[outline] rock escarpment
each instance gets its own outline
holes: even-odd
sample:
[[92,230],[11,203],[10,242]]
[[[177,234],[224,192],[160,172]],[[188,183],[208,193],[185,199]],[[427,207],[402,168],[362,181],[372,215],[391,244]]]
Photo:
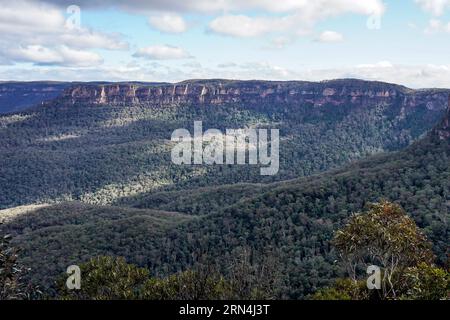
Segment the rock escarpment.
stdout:
[[447,111],[442,121],[436,128],[434,131],[441,140],[450,140],[450,97],[449,95],[449,99]]
[[69,104],[79,103],[96,104],[133,104],[166,105],[179,103],[218,105],[234,103],[245,104],[249,106],[269,103],[307,105],[318,107],[325,105],[351,105],[363,107],[377,105],[390,105],[395,104],[405,108],[409,108],[421,105],[433,110],[442,110],[446,108],[449,90],[442,89],[414,90],[401,86],[392,84],[348,79],[319,82],[308,82],[294,81],[284,82],[262,81],[199,80],[193,80],[172,84],[113,83],[107,84],[97,84],[93,83],[73,85],[63,93],[63,99]]

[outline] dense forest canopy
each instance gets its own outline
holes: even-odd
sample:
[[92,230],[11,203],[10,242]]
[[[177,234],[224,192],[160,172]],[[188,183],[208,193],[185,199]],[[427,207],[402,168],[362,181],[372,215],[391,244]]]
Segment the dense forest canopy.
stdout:
[[[446,109],[434,109],[422,102],[405,111],[400,100],[390,105],[326,104],[320,106],[291,103],[266,104],[257,109],[236,103],[220,105],[179,103],[167,105],[96,103],[54,103],[25,112],[0,117],[0,208],[0,216],[5,220],[0,231],[12,235],[14,245],[23,249],[19,263],[32,268],[26,278],[41,286],[48,295],[55,296],[58,288],[56,280],[70,264],[88,263],[97,256],[120,256],[160,279],[213,264],[218,275],[230,280],[229,264],[245,250],[251,253],[250,259],[256,270],[268,256],[277,267],[276,292],[269,293],[279,298],[306,298],[347,275],[345,267],[337,262],[339,253],[332,242],[335,232],[345,226],[354,213],[366,210],[370,204],[387,200],[402,207],[431,243],[437,267],[448,268],[447,254],[450,235],[448,224],[450,205],[450,147],[449,110],[442,121]],[[207,168],[171,165],[169,136],[175,128],[191,128],[193,121],[200,119],[211,128],[278,127],[282,135],[280,174],[273,178],[261,178],[257,168],[217,166]],[[434,273],[434,266],[426,265],[412,271],[422,274]],[[165,284],[176,283],[176,276]]]
[[[19,205],[77,200],[93,204],[113,204],[122,198],[147,192],[188,189],[246,182],[263,183],[292,179],[325,171],[377,153],[402,149],[421,137],[437,123],[446,108],[448,94],[446,90],[413,90],[390,84],[352,80],[341,80],[319,83],[297,82],[238,82],[217,80],[181,83],[177,85],[101,84],[74,85],[65,91],[63,96],[22,113],[0,116],[0,209]],[[228,128],[267,128],[280,130],[280,171],[276,176],[260,177],[259,168],[243,166],[177,166],[170,161],[171,135],[175,129],[186,128],[191,131],[195,120],[202,121],[204,129],[215,128],[223,131]]]

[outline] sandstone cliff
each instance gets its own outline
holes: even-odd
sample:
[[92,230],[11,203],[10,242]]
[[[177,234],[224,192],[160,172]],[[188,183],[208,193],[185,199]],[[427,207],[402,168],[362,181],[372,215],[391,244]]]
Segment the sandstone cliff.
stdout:
[[95,84],[96,83],[76,84],[63,92],[63,99],[69,103],[106,104],[126,104],[139,103],[153,105],[163,105],[177,103],[184,103],[218,105],[232,103],[243,103],[249,105],[272,103],[306,104],[315,106],[348,104],[364,107],[369,105],[396,104],[406,108],[424,104],[428,109],[439,110],[446,108],[449,90],[442,89],[414,90],[401,86],[385,83],[346,79],[320,82],[306,82],[292,81],[288,82],[256,81],[202,80],[192,80],[174,84],[153,84],[131,83]]

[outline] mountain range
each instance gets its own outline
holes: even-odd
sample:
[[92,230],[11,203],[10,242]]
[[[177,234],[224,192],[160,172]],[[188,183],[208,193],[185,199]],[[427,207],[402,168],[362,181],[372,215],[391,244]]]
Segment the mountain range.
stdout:
[[[450,128],[449,89],[415,90],[392,84],[345,79],[318,83],[209,80],[191,80],[176,84],[136,83],[70,83],[54,96],[22,111],[0,116],[0,214],[6,221],[0,228],[13,235],[16,243],[23,248],[23,263],[33,268],[32,279],[50,290],[56,277],[70,264],[76,264],[98,255],[119,255],[136,264],[149,267],[155,275],[167,275],[201,263],[200,257],[207,256],[225,267],[232,254],[242,248],[249,248],[257,260],[272,255],[280,261],[280,298],[303,298],[344,273],[335,263],[336,255],[330,243],[333,232],[345,223],[351,214],[365,208],[367,204],[385,199],[398,203],[410,214],[431,240],[439,264],[446,264],[449,239],[448,219],[450,207]],[[220,165],[208,167],[171,164],[171,133],[178,128],[191,128],[196,120],[202,120],[204,128],[276,128],[280,130],[280,172],[274,177],[261,177],[257,167]]]

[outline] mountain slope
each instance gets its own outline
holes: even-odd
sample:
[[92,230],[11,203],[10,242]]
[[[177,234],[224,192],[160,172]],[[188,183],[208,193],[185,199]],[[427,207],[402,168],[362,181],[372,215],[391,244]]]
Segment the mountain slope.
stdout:
[[[333,264],[335,257],[329,242],[334,231],[343,224],[349,215],[364,208],[367,203],[386,199],[400,203],[432,240],[439,263],[443,264],[447,262],[448,245],[450,241],[450,230],[448,223],[450,208],[450,145],[448,121],[450,117],[448,112],[446,117],[429,136],[404,151],[374,157],[351,165],[345,168],[306,179],[300,179],[271,185],[265,192],[259,193],[255,190],[255,195],[245,197],[238,203],[219,204],[223,209],[211,213],[200,221],[180,226],[176,233],[177,239],[174,243],[173,252],[205,251],[226,263],[226,255],[237,247],[244,246],[249,247],[258,252],[274,248],[279,248],[284,259],[282,264],[285,269],[287,288],[285,293],[290,297],[300,297],[313,291],[340,273]],[[208,201],[196,202],[196,207],[210,206],[214,199],[214,195],[221,192],[216,192],[204,197]],[[170,265],[178,265],[177,261],[173,260]],[[165,207],[171,208],[166,202]],[[178,207],[177,199],[174,205]]]
[[[446,106],[448,90],[414,90],[391,84],[353,80],[340,80],[317,83],[302,82],[231,81],[221,80],[197,80],[177,84],[103,83],[73,84],[63,92],[59,98],[24,112],[0,117],[0,209],[29,204],[76,200],[94,204],[113,204],[122,198],[149,192],[188,189],[238,183],[269,183],[318,173],[382,151],[399,150],[425,134],[441,118]],[[179,166],[171,164],[170,155],[171,148],[170,137],[173,130],[180,128],[192,129],[194,120],[203,120],[203,128],[233,128],[256,127],[280,129],[280,171],[276,176],[260,177],[259,167],[237,166]]]
[[[444,119],[424,138],[402,151],[375,156],[326,173],[263,186],[252,184],[186,191],[181,199],[187,199],[192,195],[194,201],[183,207],[183,202],[171,192],[140,198],[135,205],[182,210],[190,214],[188,218],[158,234],[158,241],[135,228],[136,224],[119,224],[119,229],[108,227],[114,218],[114,212],[137,210],[123,207],[81,207],[78,214],[80,219],[90,221],[90,208],[102,211],[107,222],[94,225],[75,234],[85,239],[78,243],[64,233],[53,231],[53,225],[64,226],[73,208],[60,205],[42,212],[25,214],[19,219],[9,220],[4,228],[19,235],[16,243],[26,247],[24,260],[31,265],[40,261],[54,261],[58,268],[50,270],[36,270],[35,280],[50,279],[63,271],[64,263],[59,262],[62,257],[71,257],[73,261],[84,261],[90,256],[106,252],[123,255],[131,262],[149,266],[157,274],[166,274],[187,268],[198,262],[197,256],[206,255],[220,263],[226,272],[227,262],[234,251],[242,247],[249,248],[260,257],[275,251],[280,260],[279,265],[282,276],[281,298],[300,298],[329,283],[344,272],[334,263],[336,257],[330,242],[333,232],[345,223],[350,214],[364,208],[368,202],[387,199],[401,204],[430,238],[439,263],[445,264],[450,236],[448,222],[450,206],[450,146],[449,109]],[[27,229],[34,225],[40,225],[49,223],[42,233]],[[117,239],[108,243],[106,251],[99,239]],[[165,200],[162,204],[158,203],[157,198]],[[69,231],[74,223],[68,222]]]
[[102,206],[101,207],[74,202],[55,205],[25,206],[12,209],[0,210],[0,216],[6,225],[0,225],[0,229],[13,235],[15,243],[19,245],[23,251],[23,263],[32,269],[29,276],[44,289],[52,287],[57,276],[65,272],[66,268],[70,265],[86,261],[90,258],[101,255],[111,255],[124,256],[138,264],[145,265],[150,263],[148,254],[165,242],[164,235],[178,225],[196,219],[189,216],[171,212]]

